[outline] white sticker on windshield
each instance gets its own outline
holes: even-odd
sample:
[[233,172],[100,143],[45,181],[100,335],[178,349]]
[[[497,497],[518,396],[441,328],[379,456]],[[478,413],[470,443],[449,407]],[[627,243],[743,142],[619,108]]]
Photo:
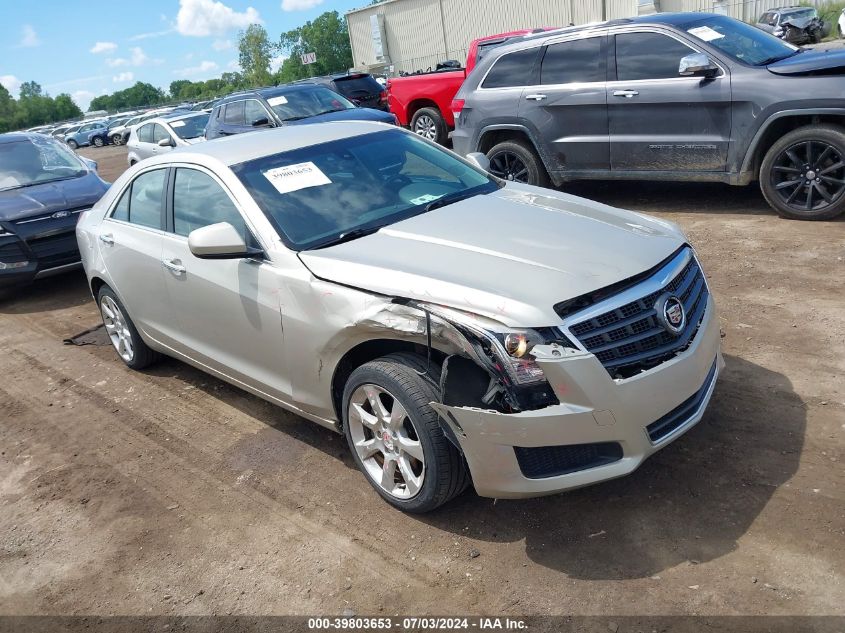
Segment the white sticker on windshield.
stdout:
[[702,26],[700,27],[693,28],[686,31],[690,34],[704,41],[708,42],[714,40],[723,38],[725,35],[718,32],[708,26]]
[[174,121],[169,124],[173,128],[177,128],[185,126],[185,121],[184,121],[178,120],[180,121]]
[[272,169],[262,172],[279,193],[289,193],[306,188],[331,184],[331,180],[311,161]]
[[286,97],[282,96],[278,96],[267,99],[267,103],[272,107],[278,105],[282,105],[288,103]]
[[435,200],[443,196],[441,195],[424,194],[416,198],[409,200],[409,204],[416,205],[424,204]]

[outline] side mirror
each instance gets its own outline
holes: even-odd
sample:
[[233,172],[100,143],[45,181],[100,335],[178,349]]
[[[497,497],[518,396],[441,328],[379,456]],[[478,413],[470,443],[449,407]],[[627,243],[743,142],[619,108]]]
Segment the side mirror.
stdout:
[[236,259],[257,256],[264,253],[260,249],[249,247],[240,233],[230,224],[225,221],[200,228],[191,232],[188,237],[189,248],[193,255],[202,259]]
[[94,160],[79,156],[82,160],[91,170],[96,172],[98,168],[98,163]]
[[268,126],[270,125],[270,121],[266,117],[262,117],[253,121],[252,124],[253,127],[259,127]]
[[168,137],[163,139],[162,139],[158,142],[158,146],[163,147],[172,147],[176,145],[172,139],[173,138]]
[[480,169],[486,172],[490,172],[490,162],[488,158],[484,153],[478,152],[472,152],[467,154],[465,158],[474,165]]
[[696,76],[713,77],[717,74],[719,69],[710,59],[706,54],[700,53],[694,53],[684,57],[680,60],[678,74],[681,76]]

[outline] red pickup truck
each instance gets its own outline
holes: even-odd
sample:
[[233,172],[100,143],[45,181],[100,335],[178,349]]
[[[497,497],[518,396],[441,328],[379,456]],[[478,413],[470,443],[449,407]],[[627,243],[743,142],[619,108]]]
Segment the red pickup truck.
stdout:
[[450,129],[454,129],[454,118],[450,105],[466,77],[485,54],[491,49],[504,43],[513,38],[549,29],[521,30],[484,37],[471,41],[465,68],[454,70],[445,69],[387,79],[388,102],[391,112],[396,115],[401,125],[409,127],[416,133],[442,144],[446,143]]

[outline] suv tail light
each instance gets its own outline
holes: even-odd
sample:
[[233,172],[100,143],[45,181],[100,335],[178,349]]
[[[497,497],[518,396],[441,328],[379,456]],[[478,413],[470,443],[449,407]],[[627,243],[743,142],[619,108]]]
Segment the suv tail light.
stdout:
[[451,110],[453,114],[455,121],[459,119],[465,104],[465,99],[453,99],[451,103]]
[[379,95],[379,102],[385,105],[388,101],[388,94],[387,90],[382,90]]

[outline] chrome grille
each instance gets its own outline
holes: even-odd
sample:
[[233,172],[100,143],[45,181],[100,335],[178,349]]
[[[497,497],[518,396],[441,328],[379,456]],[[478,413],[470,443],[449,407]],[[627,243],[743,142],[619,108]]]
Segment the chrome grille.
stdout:
[[[708,297],[708,292],[702,271],[690,249],[686,249],[666,265],[673,266],[679,257],[690,258],[683,269],[667,283],[655,290],[653,280],[661,275],[662,269],[649,278],[625,292],[627,297],[640,286],[651,288],[651,292],[635,300],[580,321],[574,314],[575,323],[569,326],[569,331],[587,350],[596,356],[612,376],[629,376],[665,361],[687,348],[694,337],[703,319]],[[658,320],[655,307],[658,298],[667,292],[677,296],[683,304],[687,315],[687,322],[684,330],[677,335],[670,333]]]

